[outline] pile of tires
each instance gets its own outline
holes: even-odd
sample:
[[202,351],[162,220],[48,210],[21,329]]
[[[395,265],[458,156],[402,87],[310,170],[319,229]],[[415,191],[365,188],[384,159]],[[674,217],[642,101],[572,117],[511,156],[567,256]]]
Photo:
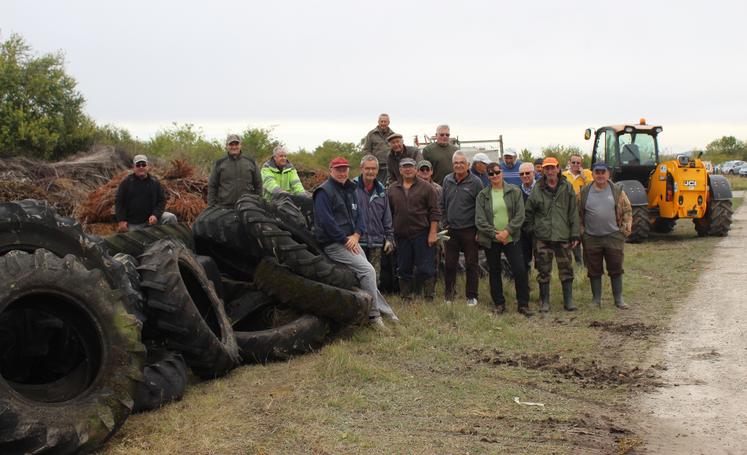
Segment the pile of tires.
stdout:
[[112,436],[131,413],[156,409],[183,396],[191,374],[205,380],[226,375],[239,364],[284,360],[319,348],[337,329],[366,320],[372,298],[359,290],[352,271],[328,259],[314,242],[309,226],[311,202],[285,199],[267,203],[258,197],[246,196],[233,208],[210,207],[201,214],[191,228],[185,225],[157,226],[104,238],[86,235],[77,221],[57,215],[45,202],[30,200],[0,204],[0,454],[92,452]]

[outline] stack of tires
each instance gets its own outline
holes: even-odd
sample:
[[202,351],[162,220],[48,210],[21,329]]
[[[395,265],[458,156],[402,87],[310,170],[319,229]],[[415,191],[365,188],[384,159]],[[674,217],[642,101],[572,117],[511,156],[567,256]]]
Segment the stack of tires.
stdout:
[[372,298],[356,289],[357,282],[350,270],[327,259],[315,243],[306,223],[309,216],[284,199],[270,205],[258,197],[245,196],[234,209],[211,207],[204,211],[191,229],[184,224],[152,227],[102,239],[85,234],[78,222],[59,216],[43,202],[29,200],[0,204],[0,453],[76,453],[92,451],[111,436],[131,413],[150,410],[182,397],[188,381],[188,369],[203,380],[224,375],[240,364],[288,358],[318,348],[334,330],[366,320]]

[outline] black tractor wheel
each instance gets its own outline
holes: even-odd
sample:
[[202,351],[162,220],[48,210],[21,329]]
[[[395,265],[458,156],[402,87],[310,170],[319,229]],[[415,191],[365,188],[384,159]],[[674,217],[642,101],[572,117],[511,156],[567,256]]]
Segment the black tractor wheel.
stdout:
[[250,280],[260,256],[257,250],[251,250],[249,240],[239,221],[237,213],[234,209],[213,206],[207,208],[198,216],[193,225],[193,233],[195,240],[196,253],[214,258],[220,272],[240,280]]
[[632,227],[631,234],[627,237],[626,241],[630,243],[640,243],[648,238],[651,228],[651,224],[648,215],[648,209],[644,206],[634,206],[632,209]]
[[170,402],[179,400],[183,397],[187,382],[187,365],[182,355],[165,349],[148,346],[146,365],[143,372],[144,380],[138,387],[135,393],[133,413],[153,410],[157,409]]
[[677,219],[672,219],[657,217],[655,221],[652,226],[653,231],[658,233],[662,233],[664,234],[672,232],[676,224]]
[[698,236],[716,236],[720,237],[727,236],[731,226],[733,210],[731,200],[722,200],[714,201],[710,200],[705,217],[701,219],[693,219]]
[[309,352],[322,345],[329,330],[329,324],[326,319],[314,315],[306,314],[279,326],[261,330],[247,332],[237,331],[236,336],[243,363],[264,363],[270,360],[286,360],[294,356]]
[[145,350],[140,341],[141,333],[140,322],[126,311],[123,295],[108,286],[100,270],[88,270],[80,259],[72,255],[62,257],[39,248],[33,254],[13,250],[0,258],[0,454],[48,453],[61,454],[86,453],[94,450],[103,443],[121,426],[132,410],[134,393],[142,378]]
[[362,322],[367,318],[372,302],[372,296],[360,290],[349,290],[333,286],[309,279],[295,273],[288,267],[280,264],[272,258],[264,258],[257,268],[255,275],[255,284],[261,290],[276,298],[285,304],[303,313],[309,313],[331,319],[341,324],[353,324]]
[[175,224],[170,224],[150,226],[143,229],[130,231],[113,235],[103,238],[103,243],[106,249],[113,255],[119,253],[123,253],[128,254],[134,257],[139,257],[149,245],[158,240],[169,238],[176,239],[182,241],[190,250],[194,251],[195,247],[191,229],[186,223],[177,223]]
[[202,378],[211,378],[224,375],[236,366],[239,360],[238,349],[233,332],[222,303],[215,292],[215,288],[194,256],[181,242],[170,240],[159,240],[151,245],[140,258],[141,287],[145,293],[148,322],[144,329],[144,337],[164,343],[167,349],[180,352],[194,372]]

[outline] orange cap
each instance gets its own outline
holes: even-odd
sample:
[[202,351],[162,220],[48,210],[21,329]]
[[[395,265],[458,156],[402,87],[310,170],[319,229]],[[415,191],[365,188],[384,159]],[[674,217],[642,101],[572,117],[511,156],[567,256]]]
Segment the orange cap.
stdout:
[[557,159],[553,157],[548,157],[544,159],[542,163],[542,167],[551,166],[559,167],[559,163]]

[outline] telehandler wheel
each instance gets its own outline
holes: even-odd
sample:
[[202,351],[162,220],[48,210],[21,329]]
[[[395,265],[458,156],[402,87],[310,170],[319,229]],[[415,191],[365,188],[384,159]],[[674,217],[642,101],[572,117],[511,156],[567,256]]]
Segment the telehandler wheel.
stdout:
[[733,208],[731,200],[719,200],[717,201],[709,201],[709,206],[704,219],[693,219],[698,236],[715,236],[722,237],[728,235],[732,221]]
[[661,233],[668,233],[672,232],[676,224],[676,219],[672,219],[664,218],[657,217],[652,227],[654,232]]
[[651,224],[648,217],[648,209],[644,206],[636,206],[632,208],[632,228],[630,236],[625,240],[629,243],[639,243],[645,240],[649,235],[651,227]]

